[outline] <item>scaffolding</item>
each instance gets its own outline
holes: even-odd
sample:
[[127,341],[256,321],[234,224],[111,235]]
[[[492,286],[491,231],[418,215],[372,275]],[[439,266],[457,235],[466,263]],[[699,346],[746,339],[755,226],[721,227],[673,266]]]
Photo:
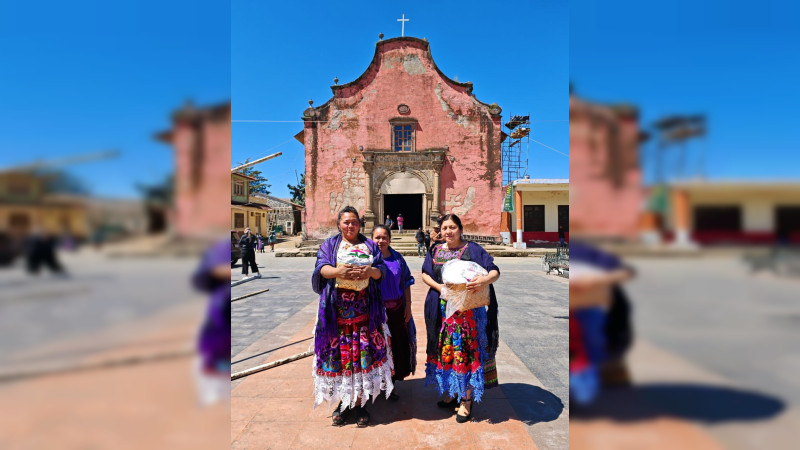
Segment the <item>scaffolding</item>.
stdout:
[[509,129],[510,133],[502,133],[505,135],[502,141],[502,149],[501,153],[503,176],[503,185],[506,186],[512,182],[523,177],[528,174],[528,158],[530,142],[530,115],[523,116],[511,116],[511,119],[504,125]]

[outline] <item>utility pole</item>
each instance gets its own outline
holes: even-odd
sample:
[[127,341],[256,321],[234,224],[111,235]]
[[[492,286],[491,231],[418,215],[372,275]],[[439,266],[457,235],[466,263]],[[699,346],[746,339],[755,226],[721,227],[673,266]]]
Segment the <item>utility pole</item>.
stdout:
[[252,166],[268,160],[282,155],[282,151],[274,154],[261,158],[255,160],[251,162],[246,163],[231,169],[231,173],[233,173]]

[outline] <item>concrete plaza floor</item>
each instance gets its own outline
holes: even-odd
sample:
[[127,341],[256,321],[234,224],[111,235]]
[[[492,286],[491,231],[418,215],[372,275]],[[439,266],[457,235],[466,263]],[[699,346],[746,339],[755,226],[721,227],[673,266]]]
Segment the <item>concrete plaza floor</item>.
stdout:
[[[326,403],[313,410],[311,358],[306,358],[232,382],[231,419],[231,442],[233,448],[361,448],[390,445],[397,448],[430,448],[448,446],[471,448],[567,448],[569,444],[568,429],[567,319],[568,285],[565,279],[543,273],[536,258],[496,258],[502,276],[497,285],[501,342],[497,357],[500,387],[487,391],[483,401],[473,407],[473,422],[457,424],[453,413],[436,407],[437,395],[433,386],[424,387],[425,332],[422,310],[427,289],[421,279],[422,258],[408,256],[407,260],[417,281],[412,288],[412,310],[418,329],[417,373],[396,386],[401,399],[395,403],[382,398],[367,406],[372,420],[368,428],[358,428],[352,422],[341,428],[331,426],[330,409]],[[269,292],[233,303],[232,317],[233,372],[309,350],[318,301],[310,286],[314,258],[278,258],[266,253],[256,255],[263,278],[232,288],[233,298],[268,287]],[[236,267],[231,270],[234,281],[241,277],[240,268]]]
[[58,448],[63,449],[110,448],[121,449],[160,448],[223,448],[228,445],[229,407],[226,401],[205,409],[199,405],[193,374],[196,336],[207,305],[205,296],[191,288],[189,276],[198,264],[197,258],[111,258],[90,248],[78,252],[60,255],[71,277],[57,278],[45,273],[36,278],[28,276],[19,265],[0,271],[0,413],[4,420],[0,431],[0,449]]
[[656,448],[718,449],[795,448],[800,437],[800,379],[796,375],[800,369],[796,348],[800,333],[797,323],[800,312],[797,293],[800,288],[800,280],[776,277],[766,273],[752,273],[741,257],[733,253],[712,255],[702,253],[687,257],[656,258],[650,257],[627,258],[637,271],[637,278],[625,286],[632,302],[635,343],[627,357],[633,381],[633,387],[606,390],[592,407],[584,411],[574,408],[570,424],[570,449]]

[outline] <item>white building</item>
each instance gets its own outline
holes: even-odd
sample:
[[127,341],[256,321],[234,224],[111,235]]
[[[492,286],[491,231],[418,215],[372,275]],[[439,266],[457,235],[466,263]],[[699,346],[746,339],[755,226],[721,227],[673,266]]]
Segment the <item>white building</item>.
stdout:
[[559,227],[563,227],[567,240],[569,231],[569,179],[532,179],[526,178],[516,180],[512,182],[514,212],[510,223],[511,238],[517,247],[521,243],[528,245],[559,242],[558,234]]

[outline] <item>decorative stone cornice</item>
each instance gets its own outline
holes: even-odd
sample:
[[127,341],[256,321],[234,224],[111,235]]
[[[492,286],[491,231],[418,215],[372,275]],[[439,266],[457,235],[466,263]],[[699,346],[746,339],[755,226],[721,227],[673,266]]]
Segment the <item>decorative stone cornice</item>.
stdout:
[[430,169],[442,167],[447,150],[440,148],[433,148],[420,151],[410,152],[397,152],[386,150],[366,150],[362,151],[365,168],[380,167],[385,168],[398,166],[402,166],[410,168],[423,169],[429,168]]

